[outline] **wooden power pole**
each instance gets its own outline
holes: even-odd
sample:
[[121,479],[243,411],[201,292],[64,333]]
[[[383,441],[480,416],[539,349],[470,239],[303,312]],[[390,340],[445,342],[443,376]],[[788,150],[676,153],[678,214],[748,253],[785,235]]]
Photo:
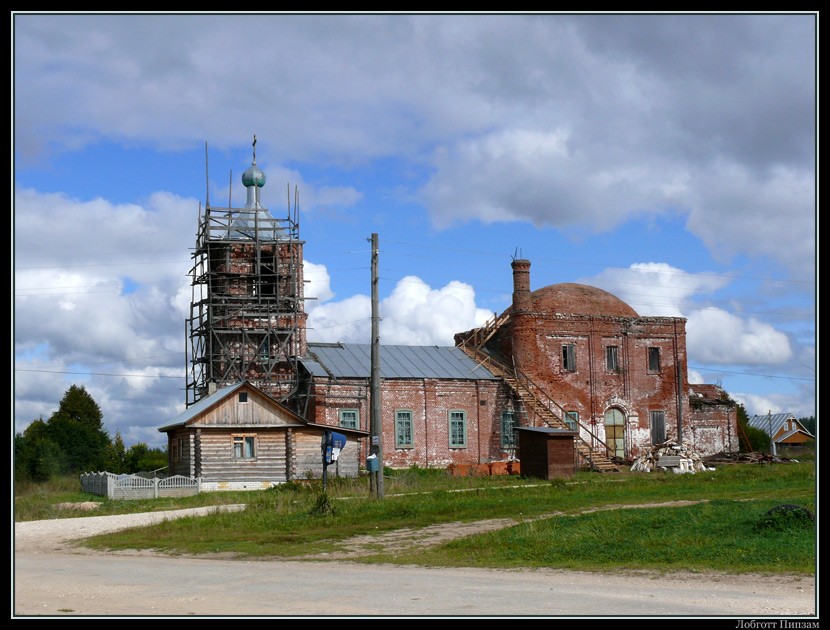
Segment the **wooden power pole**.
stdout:
[[380,352],[378,288],[378,233],[373,233],[371,239],[372,254],[371,269],[371,370],[370,389],[371,393],[370,426],[370,454],[376,456],[376,470],[370,474],[370,487],[378,498],[383,498],[384,494],[383,473],[383,445],[380,379]]

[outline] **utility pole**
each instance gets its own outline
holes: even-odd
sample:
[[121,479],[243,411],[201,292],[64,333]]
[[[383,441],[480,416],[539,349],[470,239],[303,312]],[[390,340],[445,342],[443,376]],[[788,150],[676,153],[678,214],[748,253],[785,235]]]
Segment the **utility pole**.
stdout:
[[776,457],[777,455],[776,445],[773,433],[771,419],[771,410],[768,410],[768,422],[769,432],[771,444],[771,453],[773,457]]
[[370,389],[371,393],[370,426],[370,453],[376,457],[376,471],[370,473],[370,489],[379,499],[384,497],[383,472],[382,426],[381,407],[380,376],[380,355],[378,289],[378,233],[373,233],[371,237],[372,258],[371,263],[371,370]]

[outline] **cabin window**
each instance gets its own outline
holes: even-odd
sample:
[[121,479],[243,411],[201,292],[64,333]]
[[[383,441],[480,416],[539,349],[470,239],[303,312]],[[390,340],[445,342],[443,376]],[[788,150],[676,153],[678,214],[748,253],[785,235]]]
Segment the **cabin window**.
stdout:
[[358,409],[341,409],[339,413],[339,418],[340,426],[345,428],[358,429],[359,420]]
[[653,445],[663,444],[666,440],[665,413],[664,411],[649,411],[650,422],[651,440]]
[[412,410],[397,410],[395,413],[395,448],[413,448],[413,443]]
[[562,371],[574,372],[576,369],[576,364],[575,353],[576,347],[572,344],[566,344],[562,346]]
[[609,372],[620,372],[619,355],[619,350],[618,346],[606,346],[606,367]]
[[648,371],[653,373],[660,372],[661,367],[660,362],[660,348],[656,347],[648,347]]
[[467,444],[466,425],[466,412],[461,410],[452,410],[448,412],[449,418],[449,448],[466,448]]
[[171,460],[174,462],[178,462],[182,461],[183,457],[183,437],[176,437],[171,440]]
[[516,424],[515,412],[512,410],[506,410],[502,412],[501,423],[501,449],[507,449],[514,448],[516,444],[515,432]]
[[578,425],[579,421],[579,415],[578,411],[566,411],[564,418],[565,422],[571,430],[577,430]]
[[241,403],[247,403],[248,401],[248,393],[246,392],[240,392],[238,396],[238,402]]
[[252,435],[232,435],[233,459],[243,460],[248,459],[254,459],[256,455],[256,438]]

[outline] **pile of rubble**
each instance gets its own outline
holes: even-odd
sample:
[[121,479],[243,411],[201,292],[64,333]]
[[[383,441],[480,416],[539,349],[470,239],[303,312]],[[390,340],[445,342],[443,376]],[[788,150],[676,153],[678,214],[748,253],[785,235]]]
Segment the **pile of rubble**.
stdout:
[[671,471],[677,474],[702,472],[715,469],[706,466],[701,455],[690,446],[685,444],[678,444],[674,442],[667,442],[644,449],[634,461],[631,467],[630,471],[650,472],[655,469],[659,471]]

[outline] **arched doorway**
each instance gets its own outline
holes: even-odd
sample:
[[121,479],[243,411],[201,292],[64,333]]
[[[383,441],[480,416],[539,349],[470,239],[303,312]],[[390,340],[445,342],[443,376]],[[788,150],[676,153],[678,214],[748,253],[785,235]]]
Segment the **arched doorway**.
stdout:
[[625,458],[625,414],[620,408],[612,407],[607,410],[604,415],[604,419],[606,443],[613,456]]

